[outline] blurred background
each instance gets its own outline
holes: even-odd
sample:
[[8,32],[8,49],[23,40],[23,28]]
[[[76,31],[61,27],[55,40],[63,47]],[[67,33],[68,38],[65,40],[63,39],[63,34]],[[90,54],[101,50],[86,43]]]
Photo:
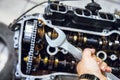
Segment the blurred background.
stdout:
[[[0,0],[0,22],[2,22],[6,24],[7,25],[15,19],[21,14],[26,11],[26,10],[39,3],[44,1],[46,0]],[[120,0],[94,0],[101,5],[102,9],[101,11],[103,12],[114,13],[116,11],[120,11]],[[91,2],[91,0],[80,0],[78,1],[71,1],[67,2],[69,1],[64,1],[64,3],[70,5],[78,7],[83,8],[85,7],[87,3]],[[35,9],[30,12],[35,13],[43,13],[44,11],[45,4],[41,6],[36,8],[37,9]]]
[[[30,8],[36,5],[37,4],[48,0],[0,0],[0,80],[11,80],[13,75],[12,75],[11,71],[12,72],[13,67],[16,67],[13,65],[17,57],[16,58],[16,53],[14,52],[13,43],[14,43],[13,40],[14,32],[10,31],[7,27],[11,22],[13,22],[14,19],[16,19],[23,13]],[[96,0],[94,1],[101,5],[102,9],[99,11],[103,12],[115,14],[115,13],[120,15],[120,0]],[[76,1],[74,0],[70,1],[66,0],[68,1],[63,0],[65,1],[62,3],[76,7],[83,8],[85,8],[86,5],[92,1],[90,0],[82,0]],[[44,4],[34,9],[27,14],[38,13],[44,13],[44,9],[47,3],[45,4]],[[9,76],[7,75],[10,74]],[[7,69],[7,73],[6,71]],[[6,79],[3,79],[4,78]]]

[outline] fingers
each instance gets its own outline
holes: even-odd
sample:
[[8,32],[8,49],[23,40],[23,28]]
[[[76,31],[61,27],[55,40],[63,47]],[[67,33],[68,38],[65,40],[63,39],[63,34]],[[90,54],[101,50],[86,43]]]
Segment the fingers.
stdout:
[[84,48],[83,54],[83,58],[88,59],[91,57],[92,58],[98,63],[99,67],[102,72],[111,72],[112,71],[110,67],[101,59],[95,56],[95,49],[86,48],[85,50]]
[[105,72],[107,65],[105,62],[102,62],[100,65],[100,69],[104,72]]
[[101,61],[103,62],[99,62],[99,64],[98,64],[101,70],[101,71],[106,72],[111,72],[111,69],[105,62]]
[[108,72],[112,72],[112,69],[110,67],[106,67],[105,71]]
[[104,61],[98,57],[96,57],[96,61],[97,61],[99,65]]
[[96,61],[97,61],[100,68],[103,72],[111,72],[112,71],[110,67],[101,59],[97,57],[96,56]]
[[83,57],[92,57],[90,56],[94,55],[95,51],[95,49],[85,48],[87,49],[84,49],[83,53]]

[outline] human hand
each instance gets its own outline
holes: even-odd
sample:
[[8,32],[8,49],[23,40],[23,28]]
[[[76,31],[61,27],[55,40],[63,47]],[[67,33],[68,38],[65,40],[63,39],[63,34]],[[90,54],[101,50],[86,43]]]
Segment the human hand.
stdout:
[[82,54],[82,58],[80,62],[78,63],[77,68],[77,72],[79,76],[82,74],[93,74],[99,78],[101,80],[107,80],[106,76],[103,74],[106,72],[111,72],[111,68],[104,62],[99,58],[95,56],[95,49],[86,48],[83,52]]

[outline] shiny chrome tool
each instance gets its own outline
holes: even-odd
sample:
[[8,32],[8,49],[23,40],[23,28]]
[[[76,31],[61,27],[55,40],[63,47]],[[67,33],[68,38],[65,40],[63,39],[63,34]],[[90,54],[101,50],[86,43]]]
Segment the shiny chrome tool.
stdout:
[[51,40],[47,34],[45,34],[46,39],[48,43],[51,47],[60,47],[66,50],[70,53],[78,60],[80,60],[82,57],[82,51],[81,51],[70,43],[68,41],[66,38],[66,36],[64,32],[58,28],[54,27],[54,30],[58,33],[58,37],[57,38],[52,40],[52,38]]
[[[80,60],[82,58],[82,51],[79,50],[78,48],[77,48],[70,43],[68,42],[68,40],[66,39],[66,36],[65,33],[61,30],[59,28],[54,27],[54,29],[58,33],[58,37],[56,39],[53,39],[52,41],[46,33],[45,36],[48,43],[51,47],[60,47],[68,51],[69,53],[71,53],[77,60]],[[117,77],[112,78],[111,76],[115,76],[112,73],[106,73],[106,76],[111,80],[113,80],[113,79],[120,80]],[[112,75],[110,76],[110,75]]]

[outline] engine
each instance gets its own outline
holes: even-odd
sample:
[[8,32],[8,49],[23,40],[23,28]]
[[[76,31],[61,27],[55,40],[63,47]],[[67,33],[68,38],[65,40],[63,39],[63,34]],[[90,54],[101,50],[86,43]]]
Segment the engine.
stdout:
[[97,11],[98,12],[92,13],[94,12],[88,9],[83,9],[66,5],[62,4],[54,3],[49,3],[45,9],[45,10],[44,14],[36,14],[26,15],[21,18],[20,21],[19,20],[15,26],[19,28],[15,31],[14,40],[14,49],[15,47],[17,54],[18,52],[18,62],[16,68],[15,76],[18,78],[22,78],[28,80],[30,79],[35,80],[43,79],[44,78],[51,80],[55,79],[55,77],[60,75],[65,76],[76,76],[77,78],[76,71],[76,66],[78,62],[68,51],[62,48],[58,47],[54,47],[50,46],[46,40],[45,34],[47,34],[51,39],[55,39],[59,36],[57,32],[54,29],[54,27],[58,28],[63,31],[66,35],[67,40],[75,47],[81,51],[86,48],[95,48],[96,50],[96,55],[106,62],[112,69],[113,70],[112,72],[116,77],[120,78],[120,26],[120,17],[109,13],[105,13]]

